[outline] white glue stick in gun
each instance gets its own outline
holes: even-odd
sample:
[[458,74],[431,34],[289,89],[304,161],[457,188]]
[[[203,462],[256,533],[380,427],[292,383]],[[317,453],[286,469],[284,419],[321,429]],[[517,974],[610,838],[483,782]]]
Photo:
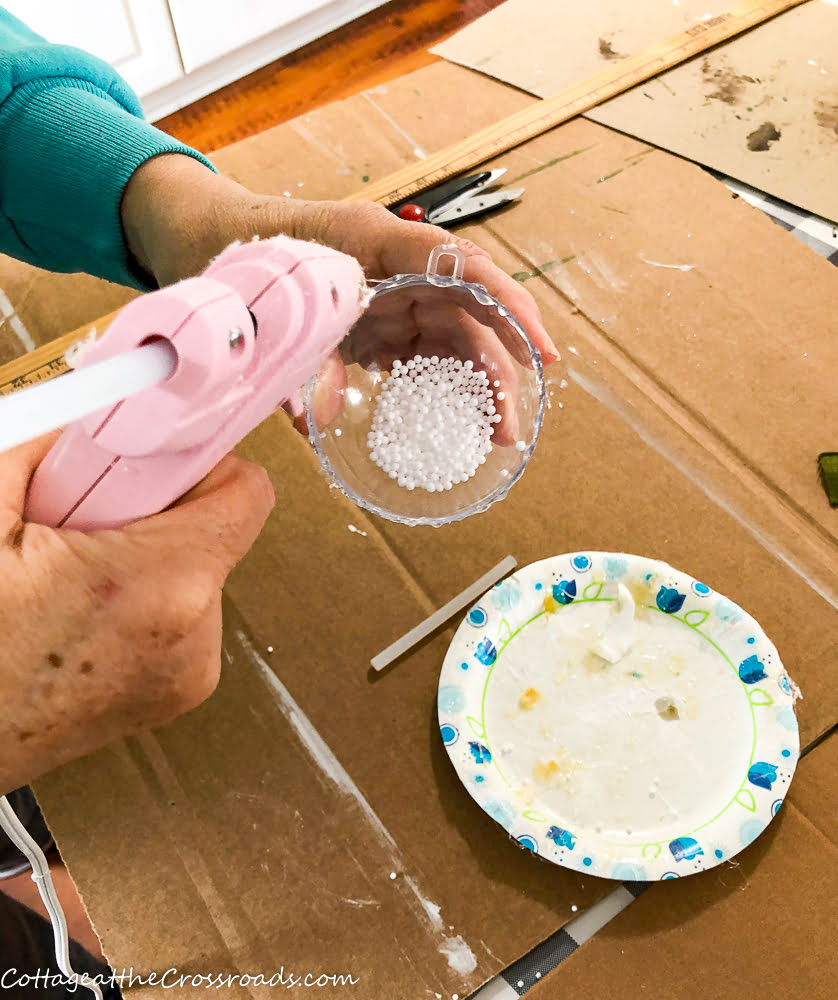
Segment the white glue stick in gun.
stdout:
[[362,268],[354,259],[329,248],[282,237],[228,247],[202,275],[147,294],[127,305],[102,337],[83,351],[76,367],[82,368],[128,354],[144,344],[166,342],[154,363],[172,371],[162,382],[81,418],[67,428],[36,471],[29,488],[24,516],[28,521],[83,530],[117,527],[164,509],[194,486],[248,433],[286,401],[297,399],[301,386],[315,373],[357,320],[367,299]]

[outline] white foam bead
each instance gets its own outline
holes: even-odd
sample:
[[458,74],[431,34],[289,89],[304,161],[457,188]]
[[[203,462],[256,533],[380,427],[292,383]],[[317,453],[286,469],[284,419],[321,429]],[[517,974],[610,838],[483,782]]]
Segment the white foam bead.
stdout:
[[487,407],[493,403],[486,374],[453,358],[441,359],[437,356],[426,358],[418,355],[399,370],[402,376],[390,380],[382,389],[372,422],[373,432],[368,438],[368,445],[382,467],[405,488],[423,488],[430,492],[441,492],[469,479],[484,461],[493,429]]

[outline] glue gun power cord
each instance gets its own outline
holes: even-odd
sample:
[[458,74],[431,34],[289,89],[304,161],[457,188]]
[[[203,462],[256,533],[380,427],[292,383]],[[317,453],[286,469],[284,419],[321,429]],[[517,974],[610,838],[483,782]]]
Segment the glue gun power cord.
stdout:
[[100,988],[88,975],[75,973],[71,966],[69,952],[69,938],[65,917],[57,896],[46,857],[38,844],[34,841],[18,818],[7,798],[0,795],[0,825],[11,841],[27,859],[32,869],[32,879],[36,884],[52,925],[54,940],[56,961],[60,970],[68,979],[76,982],[92,991],[98,1000],[103,1000]]

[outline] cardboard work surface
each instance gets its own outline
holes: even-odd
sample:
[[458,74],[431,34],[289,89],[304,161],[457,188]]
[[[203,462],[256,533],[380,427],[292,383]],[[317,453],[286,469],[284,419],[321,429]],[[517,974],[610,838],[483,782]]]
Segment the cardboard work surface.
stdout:
[[[591,110],[587,117],[704,164],[833,221],[838,221],[838,191],[834,182],[838,165],[838,61],[834,39],[838,38],[838,9],[833,0],[812,0]],[[730,0],[594,0],[583,5],[557,5],[547,0],[509,0],[432,50],[446,58],[522,88],[540,97],[548,97],[595,74],[602,66],[665,39],[710,16],[735,7]]]
[[[728,864],[696,877],[656,884],[562,964],[562,968],[527,993],[534,1000],[571,996],[606,997],[608,987],[618,981],[622,995],[660,1000],[691,1000],[722,997],[738,1000],[763,1000],[767,997],[796,997],[823,1000],[833,996],[838,978],[838,958],[834,946],[834,901],[838,892],[838,840],[835,835],[838,804],[835,776],[838,765],[838,734],[834,734],[800,762],[789,796],[771,826],[753,847]],[[826,824],[815,823],[812,816],[829,818]]]
[[[436,682],[451,630],[435,635],[382,676],[370,677],[369,658],[511,551],[521,564],[560,552],[589,548],[632,551],[664,559],[741,604],[760,621],[805,697],[797,706],[803,746],[838,722],[838,523],[816,481],[815,457],[838,439],[833,399],[838,350],[832,314],[838,282],[834,269],[693,165],[594,123],[577,120],[501,158],[511,177],[526,174],[523,202],[466,231],[534,292],[564,360],[549,371],[551,406],[535,457],[507,500],[480,516],[444,529],[407,528],[369,518],[328,487],[306,442],[279,416],[252,433],[241,450],[265,464],[277,488],[277,506],[256,546],[230,577],[225,607],[224,666],[220,688],[206,704],[171,726],[74,763],[38,782],[36,793],[116,970],[270,974],[279,970],[352,975],[360,981],[328,992],[342,998],[464,996],[614,886],[550,865],[517,848],[460,787],[439,740],[435,712]],[[478,74],[443,63],[233,146],[215,157],[220,167],[256,189],[322,197],[342,195],[515,109],[530,98]],[[740,857],[769,884],[795,850],[791,878],[812,878],[830,826],[829,801],[816,794],[795,814],[795,783],[788,815]],[[728,903],[732,895],[707,875],[704,951],[711,949],[714,890]],[[743,950],[753,944],[745,917],[724,925]],[[755,893],[752,920],[764,918],[764,898]],[[234,987],[227,996],[261,995],[258,987]],[[129,996],[169,995],[139,985]],[[673,931],[661,916],[653,933]],[[588,944],[572,958],[581,968]]]

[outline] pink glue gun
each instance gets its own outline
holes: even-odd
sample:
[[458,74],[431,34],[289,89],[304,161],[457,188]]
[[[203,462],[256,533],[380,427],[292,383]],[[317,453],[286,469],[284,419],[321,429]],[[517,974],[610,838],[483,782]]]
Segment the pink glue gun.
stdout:
[[356,260],[329,248],[281,237],[229,247],[199,276],[147,294],[127,305],[99,341],[85,349],[75,367],[88,366],[157,340],[167,340],[176,355],[173,373],[164,381],[70,425],[36,470],[28,492],[25,514],[28,521],[83,530],[118,527],[166,508],[196,484],[248,433],[286,401],[298,401],[300,387],[314,374],[351,328],[364,308],[366,289],[363,273]]

